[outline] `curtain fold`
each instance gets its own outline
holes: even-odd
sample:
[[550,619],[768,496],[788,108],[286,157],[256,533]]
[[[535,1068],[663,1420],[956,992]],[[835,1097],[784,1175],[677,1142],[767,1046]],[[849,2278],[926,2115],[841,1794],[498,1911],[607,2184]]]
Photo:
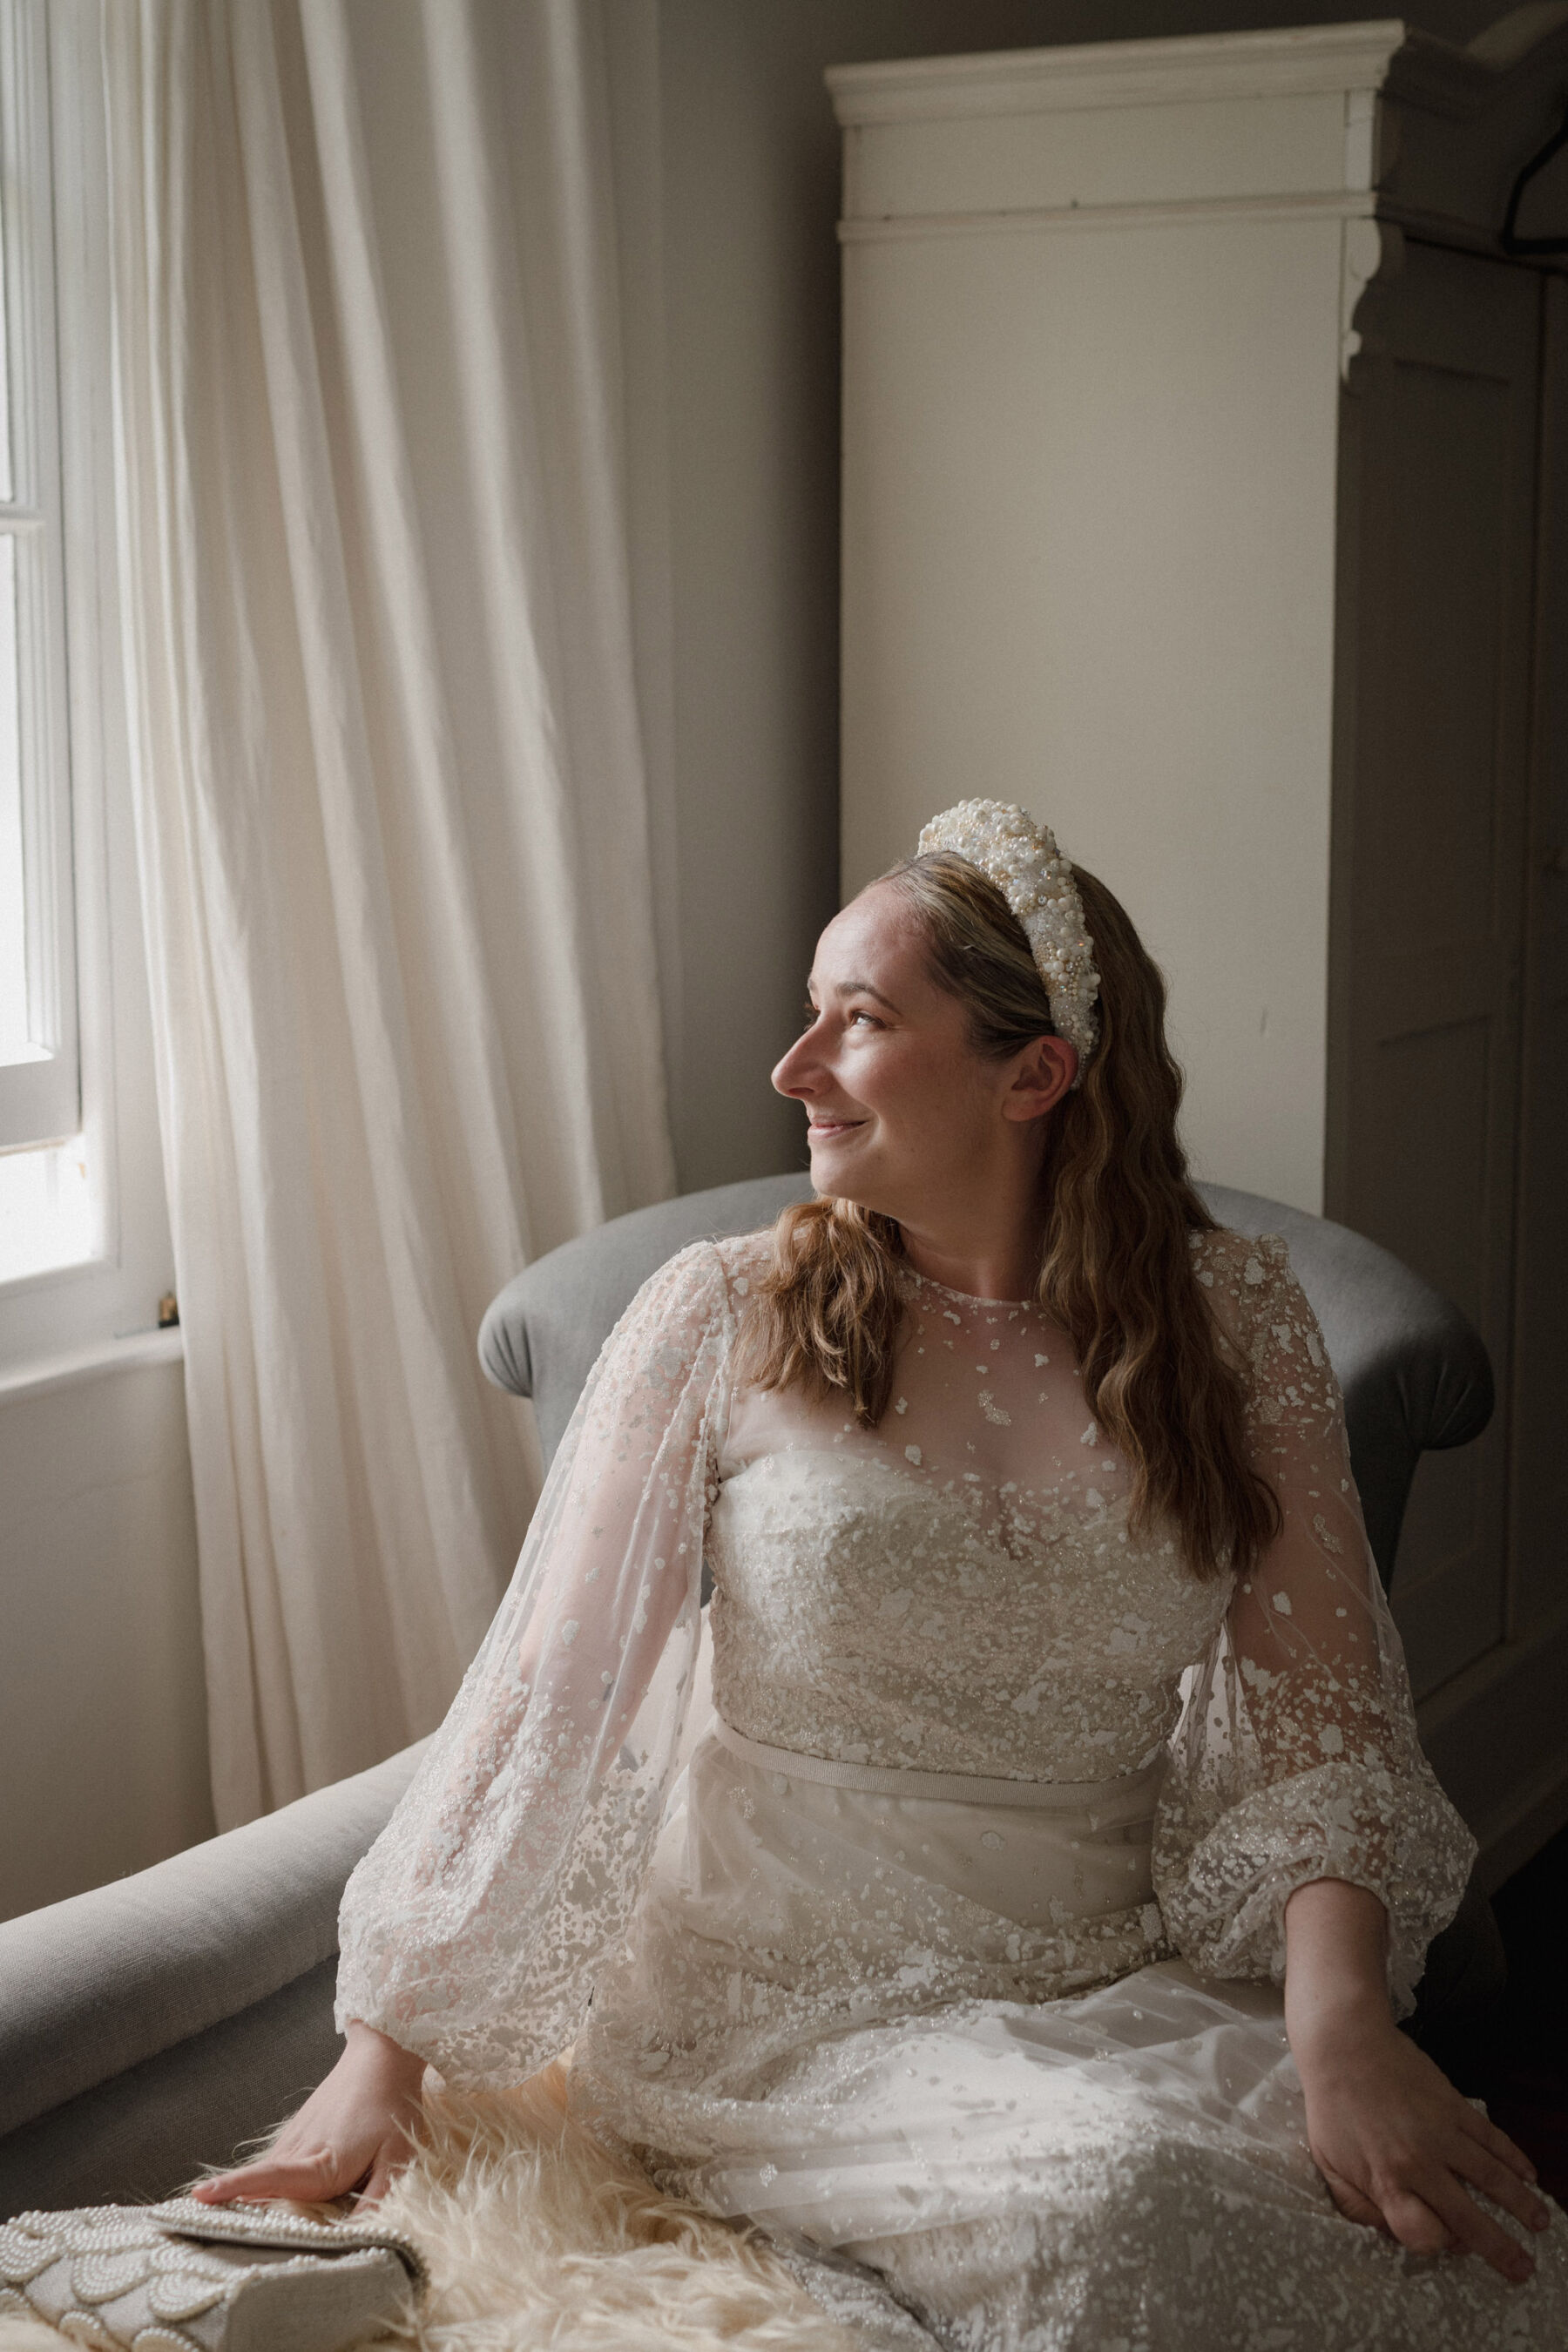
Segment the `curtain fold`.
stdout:
[[489,1619],[527,1520],[534,1483],[515,1408],[485,1390],[473,1337],[492,1292],[536,1251],[674,1188],[658,1023],[644,772],[633,682],[605,89],[594,0],[105,0],[101,23],[110,184],[120,589],[160,1091],[184,1341],[216,1818],[226,1827],[375,1760],[437,1721]]

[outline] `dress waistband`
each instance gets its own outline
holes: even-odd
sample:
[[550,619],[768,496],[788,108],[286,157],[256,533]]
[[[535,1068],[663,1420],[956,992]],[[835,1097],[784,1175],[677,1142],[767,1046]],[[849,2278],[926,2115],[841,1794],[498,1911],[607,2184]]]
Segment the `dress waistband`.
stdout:
[[751,1739],[715,1714],[712,1731],[720,1743],[736,1757],[775,1774],[863,1792],[933,1801],[1080,1812],[1098,1806],[1142,1801],[1151,1811],[1166,1767],[1164,1752],[1142,1770],[1096,1782],[1040,1782],[857,1765],[771,1746]]

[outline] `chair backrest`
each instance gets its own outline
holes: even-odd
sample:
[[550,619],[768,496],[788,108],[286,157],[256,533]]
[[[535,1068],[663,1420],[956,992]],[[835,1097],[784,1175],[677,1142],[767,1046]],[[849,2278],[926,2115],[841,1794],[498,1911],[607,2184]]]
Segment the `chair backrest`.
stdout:
[[[1281,1233],[1289,1245],[1292,1265],[1320,1321],[1345,1399],[1352,1463],[1375,1558],[1385,1583],[1390,1580],[1412,1477],[1421,1452],[1460,1445],[1477,1436],[1490,1419],[1494,1394],[1490,1364],[1482,1340],[1460,1310],[1383,1247],[1345,1227],[1258,1195],[1213,1185],[1197,1188],[1218,1222],[1247,1235]],[[479,1341],[483,1368],[495,1385],[533,1400],[544,1459],[552,1457],[590,1369],[611,1329],[645,1279],[690,1240],[746,1233],[769,1223],[785,1204],[811,1197],[809,1178],[795,1174],[760,1179],[682,1196],[623,1216],[541,1257],[504,1288],[485,1316]]]

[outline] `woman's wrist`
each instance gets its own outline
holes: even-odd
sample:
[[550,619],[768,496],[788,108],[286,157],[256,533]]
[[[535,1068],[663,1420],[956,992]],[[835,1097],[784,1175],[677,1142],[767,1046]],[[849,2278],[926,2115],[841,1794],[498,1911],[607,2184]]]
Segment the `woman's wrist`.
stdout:
[[1318,2080],[1359,2067],[1370,2051],[1396,2031],[1385,1992],[1357,1990],[1340,1998],[1304,1997],[1286,2003],[1286,2028],[1291,2052],[1305,2087]]
[[378,2029],[358,2019],[350,2019],[345,2027],[346,2052],[360,2063],[373,2066],[379,2072],[416,2091],[422,2080],[426,2062],[416,2053],[409,2051]]
[[1356,2053],[1394,2030],[1386,1985],[1387,1913],[1380,1900],[1369,1891],[1340,1880],[1310,1881],[1293,1893],[1285,1908],[1286,1946],[1285,2018],[1290,2047],[1303,2075],[1353,2063]]

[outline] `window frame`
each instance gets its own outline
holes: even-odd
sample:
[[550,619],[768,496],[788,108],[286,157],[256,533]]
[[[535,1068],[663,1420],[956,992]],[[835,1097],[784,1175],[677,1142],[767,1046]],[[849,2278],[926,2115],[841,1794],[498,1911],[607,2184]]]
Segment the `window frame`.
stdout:
[[100,46],[102,0],[0,0],[9,13],[26,19],[35,56],[47,59],[54,246],[58,467],[65,658],[62,701],[68,715],[68,860],[74,888],[75,985],[80,1112],[73,1129],[83,1140],[92,1199],[93,1246],[87,1258],[0,1282],[0,1396],[58,1373],[142,1360],[149,1348],[178,1353],[180,1332],[158,1329],[159,1299],[176,1286],[158,1111],[159,1065],[153,1040],[142,919],[118,589],[108,154]]
[[12,496],[0,501],[0,535],[16,544],[17,688],[28,1032],[40,1058],[0,1066],[0,1150],[66,1140],[81,1130],[70,746],[68,711],[60,392],[56,297],[55,172],[47,23],[35,0],[0,0],[0,253],[3,257]]

